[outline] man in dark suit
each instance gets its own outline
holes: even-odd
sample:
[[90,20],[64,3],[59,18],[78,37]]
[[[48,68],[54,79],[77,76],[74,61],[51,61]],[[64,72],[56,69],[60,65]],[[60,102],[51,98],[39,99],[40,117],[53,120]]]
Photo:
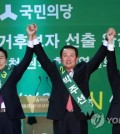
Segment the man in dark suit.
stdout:
[[[57,67],[56,62],[52,62],[48,57],[44,51],[42,47],[41,43],[38,42],[37,37],[34,41],[36,45],[34,45],[34,51],[37,56],[37,59],[40,63],[42,67],[47,73],[49,76],[52,83],[52,89],[51,94],[49,100],[49,106],[48,111],[47,118],[53,120],[53,126],[54,134],[88,134],[88,125],[87,120],[92,116],[90,115],[86,115],[82,112],[80,108],[67,89],[67,88]],[[106,44],[106,40],[101,46],[100,48],[96,54],[88,63],[84,62],[78,63],[77,65],[78,57],[78,49],[72,46],[65,46],[61,49],[60,56],[63,66],[66,70],[66,72],[71,72],[68,74],[72,77],[76,84],[80,89],[83,94],[86,98],[89,98],[90,94],[89,87],[89,80],[91,75],[99,66],[105,57],[107,51]],[[70,100],[72,104],[71,109],[70,111],[67,107],[68,101],[69,100]]]
[[23,74],[29,65],[32,59],[33,53],[33,45],[32,41],[33,37],[32,36],[35,31],[33,31],[29,26],[27,27],[28,41],[29,39],[25,55],[21,62],[16,66],[11,66],[6,65],[7,61],[7,53],[5,49],[1,48],[0,49],[0,134],[21,134],[21,119],[25,117],[17,92],[17,84],[18,82],[21,78]]
[[112,127],[112,134],[120,134],[120,72],[117,67],[115,52],[114,47],[114,38],[116,34],[116,31],[112,28],[110,28],[108,34],[107,33],[108,44],[107,59],[108,61],[107,66],[107,70],[109,82],[112,90],[113,98],[108,112],[107,119],[107,120],[113,124]]

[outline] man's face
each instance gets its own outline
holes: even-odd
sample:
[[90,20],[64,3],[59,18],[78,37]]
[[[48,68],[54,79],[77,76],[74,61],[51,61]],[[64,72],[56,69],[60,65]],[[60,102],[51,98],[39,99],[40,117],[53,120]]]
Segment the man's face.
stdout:
[[5,67],[6,63],[6,59],[5,55],[1,50],[0,52],[0,70],[1,70]]
[[78,57],[76,57],[76,54],[74,49],[68,48],[66,49],[64,49],[62,53],[61,61],[63,65],[64,65],[67,70],[72,69],[76,66],[78,59]]

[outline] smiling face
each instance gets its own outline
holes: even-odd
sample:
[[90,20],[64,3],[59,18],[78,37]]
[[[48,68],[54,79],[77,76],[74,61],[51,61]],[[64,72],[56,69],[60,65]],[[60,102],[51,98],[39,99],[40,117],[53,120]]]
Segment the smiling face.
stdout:
[[70,48],[64,48],[62,52],[61,59],[62,64],[64,65],[67,70],[73,69],[76,65],[78,60],[78,56],[77,58],[76,53],[74,49]]
[[6,58],[4,52],[0,51],[0,70],[1,70],[5,67],[6,63]]

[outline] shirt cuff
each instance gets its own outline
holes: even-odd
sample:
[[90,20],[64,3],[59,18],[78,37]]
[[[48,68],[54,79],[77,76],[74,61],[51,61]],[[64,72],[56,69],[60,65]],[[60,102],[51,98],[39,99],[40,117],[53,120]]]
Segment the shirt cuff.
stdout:
[[108,43],[105,39],[103,42],[103,45],[107,47],[108,45]]
[[33,40],[33,45],[35,45],[39,44],[39,42],[37,38]]
[[28,41],[27,46],[31,48],[35,47],[33,46],[33,42],[29,40]]
[[114,51],[114,44],[108,44],[107,49],[110,51]]

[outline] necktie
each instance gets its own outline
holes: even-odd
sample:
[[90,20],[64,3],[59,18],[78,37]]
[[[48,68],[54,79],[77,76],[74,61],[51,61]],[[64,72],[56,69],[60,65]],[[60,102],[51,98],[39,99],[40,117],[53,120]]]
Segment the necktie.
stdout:
[[71,100],[71,96],[69,95],[68,101],[66,107],[66,108],[68,111],[72,111],[73,109],[72,101]]
[[[73,109],[72,101],[71,100],[71,96],[69,95],[68,101],[66,107],[66,108],[68,111],[72,111]],[[67,71],[70,73],[72,71]]]

